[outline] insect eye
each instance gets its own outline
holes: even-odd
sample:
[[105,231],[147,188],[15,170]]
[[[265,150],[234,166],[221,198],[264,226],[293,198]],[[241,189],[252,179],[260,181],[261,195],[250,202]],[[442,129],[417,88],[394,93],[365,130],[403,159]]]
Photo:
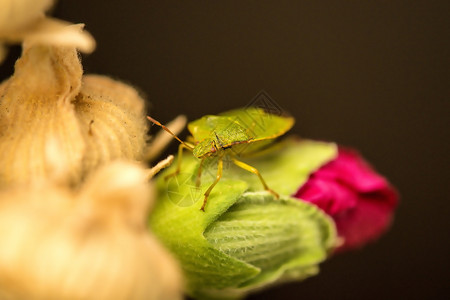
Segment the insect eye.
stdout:
[[216,142],[212,141],[211,146],[211,150],[210,151],[214,153],[215,151],[216,153],[217,147],[216,149],[215,143]]

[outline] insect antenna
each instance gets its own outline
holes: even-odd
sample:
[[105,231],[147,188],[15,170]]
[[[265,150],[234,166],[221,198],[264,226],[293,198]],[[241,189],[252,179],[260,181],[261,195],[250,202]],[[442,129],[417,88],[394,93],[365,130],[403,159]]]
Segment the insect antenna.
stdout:
[[170,134],[177,140],[182,144],[188,148],[188,149],[192,150],[195,148],[189,144],[183,141],[175,135],[172,131],[162,124],[156,120],[149,116],[146,118],[154,124],[161,127],[163,129]]

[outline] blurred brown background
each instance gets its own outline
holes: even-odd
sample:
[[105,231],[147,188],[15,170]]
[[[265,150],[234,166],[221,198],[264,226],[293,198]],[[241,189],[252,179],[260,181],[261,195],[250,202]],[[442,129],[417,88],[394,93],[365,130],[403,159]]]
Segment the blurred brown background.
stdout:
[[[338,256],[323,264],[321,274],[304,282],[290,284],[254,295],[250,299],[444,299],[449,287],[449,212],[450,208],[449,181],[450,50],[450,1],[214,1],[175,1],[119,0],[112,1],[60,0],[53,12],[55,16],[69,21],[86,23],[88,29],[96,38],[99,47],[92,55],[82,57],[86,72],[107,74],[137,86],[150,102],[149,111],[158,120],[166,122],[182,112],[191,119],[247,105],[259,91],[265,90],[278,105],[295,116],[297,122],[292,132],[305,137],[328,140],[355,147],[399,188],[402,198],[392,230],[377,243],[370,245],[361,251]],[[12,74],[13,62],[20,52],[20,48],[14,47],[6,64],[0,67],[1,80]]]

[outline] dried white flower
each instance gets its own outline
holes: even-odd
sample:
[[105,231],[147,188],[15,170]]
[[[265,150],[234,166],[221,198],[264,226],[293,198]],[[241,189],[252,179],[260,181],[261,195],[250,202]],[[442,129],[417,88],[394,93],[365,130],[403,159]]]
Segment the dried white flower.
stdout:
[[147,230],[147,217],[149,205],[153,198],[153,189],[146,179],[146,171],[135,164],[116,162],[102,168],[93,174],[77,193],[68,187],[49,183],[25,188],[11,188],[0,192],[0,235],[3,243],[0,249],[0,298],[5,299],[30,299],[34,300],[55,299],[151,299],[181,299],[181,279],[178,267],[172,258]]
[[37,44],[75,47],[84,52],[92,52],[95,47],[95,41],[91,35],[85,31],[79,30],[84,26],[81,24],[70,26],[72,24],[61,20],[59,20],[45,17],[45,11],[51,7],[54,1],[52,0],[0,0],[0,63],[5,55],[5,48],[1,43],[20,43],[25,42],[29,44]]
[[54,0],[0,0],[0,36],[5,36],[12,32],[23,30],[43,17],[45,12],[52,6]]
[[[58,166],[58,179],[78,183],[84,175],[103,163],[117,159],[142,160],[146,146],[148,126],[145,116],[144,101],[132,87],[103,76],[94,75],[82,76],[82,68],[75,48],[35,45],[30,47],[25,47],[22,57],[17,61],[15,73],[10,79],[0,85],[0,166],[0,184],[33,182],[46,179],[55,175],[54,167]],[[48,153],[59,152],[58,160]]]

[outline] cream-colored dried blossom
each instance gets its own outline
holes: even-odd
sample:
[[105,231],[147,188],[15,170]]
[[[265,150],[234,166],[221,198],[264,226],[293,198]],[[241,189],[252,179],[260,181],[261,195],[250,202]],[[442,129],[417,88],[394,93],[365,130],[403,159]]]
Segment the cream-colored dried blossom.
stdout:
[[86,147],[72,101],[80,90],[82,71],[75,48],[39,46],[25,48],[23,55],[16,63],[14,75],[1,85],[0,94],[0,183],[25,183],[35,180],[45,179],[50,172],[47,152],[50,142],[57,147],[60,153],[60,162],[65,168],[66,173],[62,175],[72,182],[78,181],[82,170],[82,161]]
[[80,30],[83,26],[82,24],[70,26],[70,23],[60,20],[45,17],[45,11],[53,5],[54,0],[0,0],[0,63],[6,52],[6,48],[2,43],[21,43],[25,41],[29,44],[38,44],[76,47],[80,50],[86,52],[90,52],[94,50],[95,46],[95,41],[89,33]]
[[[82,68],[75,48],[33,45],[29,47],[25,44],[25,48],[22,57],[17,61],[14,75],[0,86],[0,166],[0,184],[11,183],[28,183],[42,180],[54,175],[54,166],[59,165],[59,175],[73,183],[78,183],[86,173],[106,162],[117,159],[141,160],[146,147],[148,124],[145,118],[144,101],[134,89],[122,83],[105,77],[93,75],[82,76]],[[55,158],[48,154],[57,148],[59,162],[49,162]]]
[[81,132],[86,143],[86,149],[83,161],[84,169],[89,170],[99,164],[121,157],[132,158],[139,160],[143,159],[143,150],[146,146],[146,133],[148,130],[148,122],[145,118],[145,111],[144,102],[135,89],[127,85],[104,76],[96,75],[88,75],[83,77],[82,87],[80,92],[73,101],[76,113],[79,119],[81,127]]
[[32,23],[36,21],[44,16],[44,12],[52,6],[54,0],[0,0],[0,37],[12,32],[25,29]]
[[146,229],[147,215],[152,192],[151,187],[146,180],[146,171],[132,164],[117,162],[104,167],[87,180],[77,193],[66,187],[47,185],[25,189],[16,188],[2,191],[0,195],[0,236],[2,241],[0,249],[0,298],[5,299],[29,299],[33,300],[54,299],[109,299],[181,299],[181,280],[177,264]]

